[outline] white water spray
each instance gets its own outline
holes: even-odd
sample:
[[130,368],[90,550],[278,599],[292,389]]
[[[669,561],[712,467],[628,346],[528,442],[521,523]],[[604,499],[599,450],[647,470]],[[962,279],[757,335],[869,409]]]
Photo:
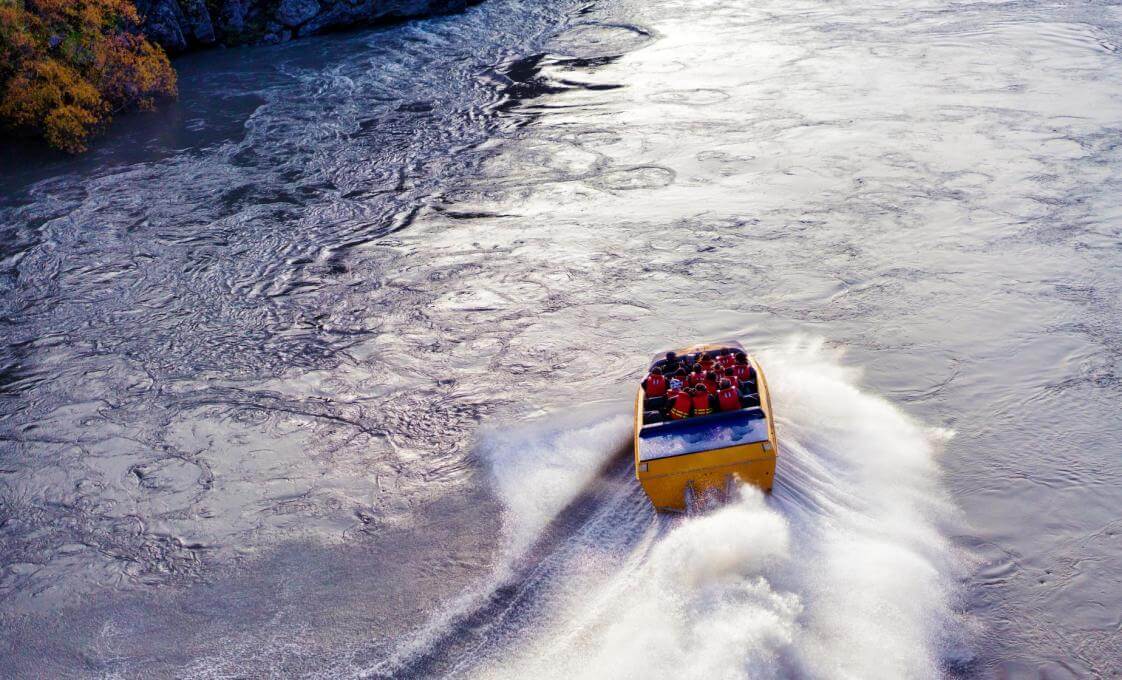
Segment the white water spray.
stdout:
[[[936,454],[949,433],[925,428],[887,402],[858,388],[859,373],[816,344],[798,343],[760,355],[770,380],[779,429],[781,453],[775,493],[769,498],[750,488],[726,508],[691,519],[665,519],[668,531],[652,545],[617,547],[634,552],[615,561],[600,558],[614,546],[595,545],[586,557],[572,557],[566,572],[554,572],[542,598],[550,608],[533,627],[496,644],[475,672],[479,677],[636,678],[878,678],[939,677],[958,628],[952,607],[956,566],[942,526],[955,516],[940,483]],[[519,499],[509,506],[514,537],[542,524],[542,506],[524,507]],[[592,589],[565,587],[564,580],[595,585]],[[518,473],[519,479],[534,479],[536,474]]]
[[485,605],[494,591],[510,582],[515,576],[516,565],[550,522],[597,477],[609,460],[625,446],[631,432],[631,420],[623,412],[605,416],[601,411],[529,422],[519,427],[482,433],[477,451],[491,477],[492,488],[505,507],[503,521],[504,535],[495,564],[488,579],[465,592],[433,615],[424,626],[402,642],[390,657],[355,674],[360,677],[396,675],[413,660],[423,655],[444,636],[448,635],[459,620]]
[[593,418],[579,416],[535,422],[519,428],[489,433],[483,437],[480,453],[488,465],[496,491],[506,508],[504,520],[508,559],[517,558],[539,535],[543,528],[597,476],[611,456],[625,447],[631,434],[632,422],[628,414],[620,413],[613,416]]

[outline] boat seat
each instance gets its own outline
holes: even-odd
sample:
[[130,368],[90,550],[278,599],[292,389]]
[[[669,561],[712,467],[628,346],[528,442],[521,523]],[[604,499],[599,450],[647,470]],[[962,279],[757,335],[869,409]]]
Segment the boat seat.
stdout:
[[665,396],[646,398],[644,401],[644,411],[659,411],[665,408],[667,404],[667,400]]
[[758,393],[752,393],[750,394],[741,396],[741,403],[743,408],[760,407],[760,398]]
[[662,412],[657,410],[649,410],[644,412],[643,419],[643,425],[663,422],[666,418]]

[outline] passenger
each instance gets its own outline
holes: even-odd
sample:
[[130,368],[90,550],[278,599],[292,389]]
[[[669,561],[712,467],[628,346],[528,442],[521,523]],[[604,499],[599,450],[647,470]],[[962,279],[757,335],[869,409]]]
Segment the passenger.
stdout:
[[684,382],[676,378],[672,378],[669,382],[669,386],[666,395],[668,403],[672,402],[679,392],[683,391]]
[[736,377],[742,382],[750,381],[754,375],[754,371],[752,367],[748,362],[746,354],[742,352],[736,354],[736,363],[733,368]]
[[739,395],[736,389],[728,379],[721,381],[720,389],[717,395],[719,405],[721,412],[739,410],[741,406]]
[[642,384],[647,398],[651,398],[664,396],[667,392],[668,383],[662,371],[658,366],[651,369],[649,376],[643,380]]
[[666,353],[665,358],[665,362],[662,368],[665,376],[673,375],[677,370],[680,365],[680,363],[676,353],[671,351]]
[[687,418],[690,414],[693,400],[688,389],[684,389],[677,379],[671,382],[671,390],[673,396],[670,400],[670,404],[669,415],[670,419],[675,420]]
[[692,406],[693,404],[693,415],[698,416],[709,415],[712,411],[709,392],[704,385],[698,385],[693,388]]
[[700,364],[694,364],[689,375],[688,383],[690,387],[694,387],[705,382],[705,375],[701,368]]
[[709,393],[715,395],[719,390],[719,386],[717,373],[714,371],[709,371],[706,375],[705,381],[704,383]]
[[702,370],[706,372],[713,371],[716,363],[712,355],[708,353],[704,353],[701,357],[698,363],[702,366]]
[[740,381],[736,376],[733,368],[727,368],[723,370],[724,379],[729,381],[732,385],[734,389],[739,389],[740,385]]

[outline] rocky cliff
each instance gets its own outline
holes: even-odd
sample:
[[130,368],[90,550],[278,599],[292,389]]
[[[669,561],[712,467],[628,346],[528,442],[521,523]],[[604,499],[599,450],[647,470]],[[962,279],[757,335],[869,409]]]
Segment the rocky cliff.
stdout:
[[377,23],[391,20],[434,15],[461,10],[479,0],[137,0],[137,6],[143,21],[143,32],[173,55],[195,48],[219,44],[275,43],[343,27]]

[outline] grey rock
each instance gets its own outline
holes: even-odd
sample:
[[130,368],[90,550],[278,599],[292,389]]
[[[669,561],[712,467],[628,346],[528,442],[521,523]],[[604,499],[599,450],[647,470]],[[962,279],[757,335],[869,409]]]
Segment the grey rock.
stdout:
[[142,19],[141,31],[172,54],[199,47],[215,44],[227,45],[284,42],[295,36],[304,36],[339,28],[377,23],[378,21],[428,16],[461,10],[478,0],[135,0]]
[[180,5],[186,20],[186,26],[189,30],[192,41],[197,45],[207,45],[212,44],[217,40],[212,20],[205,0],[180,0]]
[[218,19],[220,30],[226,42],[237,42],[236,38],[245,33],[247,17],[250,13],[250,5],[253,0],[224,0]]
[[281,0],[274,13],[275,18],[282,24],[291,27],[296,27],[308,21],[320,13],[321,8],[317,0]]
[[269,21],[264,28],[264,36],[258,41],[262,44],[277,44],[289,41],[292,37],[292,31],[288,28],[274,21]]
[[306,36],[332,29],[356,25],[369,22],[373,19],[373,0],[357,0],[357,2],[339,2],[328,8],[299,28],[297,32],[297,36]]
[[161,46],[170,53],[176,53],[184,51],[188,46],[188,41],[183,31],[183,25],[186,19],[177,1],[173,0],[138,0],[136,4],[141,21],[141,31],[148,37]]

